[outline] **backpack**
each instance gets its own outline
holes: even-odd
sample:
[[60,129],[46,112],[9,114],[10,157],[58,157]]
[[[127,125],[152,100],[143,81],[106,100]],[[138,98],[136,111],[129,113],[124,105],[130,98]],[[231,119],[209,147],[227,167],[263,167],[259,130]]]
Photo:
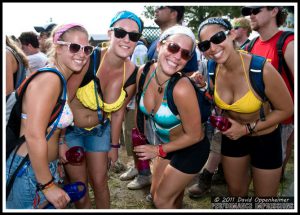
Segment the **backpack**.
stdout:
[[[60,77],[62,84],[63,88],[56,105],[51,115],[49,125],[50,125],[57,119],[51,131],[47,134],[46,138],[48,141],[55,130],[62,113],[66,101],[67,91],[67,86],[66,81],[64,77],[58,70],[51,68],[42,68],[31,74],[31,75],[23,81],[19,88],[18,88],[9,95],[8,96],[6,107],[6,161],[11,153],[15,150],[13,159],[14,159],[16,152],[19,148],[25,141],[25,137],[23,134],[20,138],[20,130],[21,120],[22,106],[23,96],[28,85],[33,78],[37,75],[44,72],[52,72],[56,74]],[[8,184],[7,182],[6,196],[8,197],[13,184],[15,178],[23,165],[29,165],[29,158],[28,153],[20,163],[16,170],[12,175]]]
[[[293,93],[294,93],[294,81],[291,73],[285,61],[282,49],[283,46],[285,41],[289,36],[294,34],[293,32],[289,31],[283,31],[283,32],[280,36],[276,44],[278,59],[278,72],[281,74],[283,70],[284,69],[288,81]],[[245,50],[249,52],[250,53],[258,37],[255,37],[255,38],[251,40],[245,48]]]
[[[212,100],[207,91],[201,91],[191,79],[189,79],[191,82],[196,92],[198,100],[198,102],[201,114],[201,119],[202,123],[205,123],[208,119],[211,114],[212,104]],[[178,80],[183,77],[189,77],[184,74],[185,73],[177,72],[171,77],[167,86],[167,93],[166,91],[168,107],[174,115],[178,115],[178,111],[173,98],[173,89]],[[152,60],[147,62],[140,77],[138,85],[138,92],[136,95],[136,99],[137,105],[139,104],[141,97],[145,80],[145,78],[149,72],[150,66],[156,61]],[[139,131],[143,133],[144,129],[143,125],[144,121],[144,115],[138,108],[137,117],[137,125],[139,129]]]
[[[256,55],[250,53],[252,56],[249,68],[249,77],[251,85],[254,90],[262,99],[263,100],[262,105],[260,109],[260,118],[263,122],[265,120],[265,116],[263,108],[263,104],[268,100],[265,94],[265,86],[263,80],[263,68],[266,61],[266,58]],[[217,65],[215,61],[210,59],[208,62],[207,67],[210,75],[213,81],[214,83],[215,81],[215,73],[216,65]]]

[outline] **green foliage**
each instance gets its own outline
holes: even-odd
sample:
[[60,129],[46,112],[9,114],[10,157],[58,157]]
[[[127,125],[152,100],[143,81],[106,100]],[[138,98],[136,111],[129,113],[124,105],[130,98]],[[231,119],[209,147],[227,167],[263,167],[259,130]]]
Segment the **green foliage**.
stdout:
[[[188,26],[196,33],[199,25],[201,22],[210,17],[220,17],[220,16],[232,19],[236,17],[240,17],[241,15],[241,10],[242,6],[185,6],[185,12],[184,19],[187,24],[188,22]],[[154,19],[154,11],[155,7],[153,6],[144,6],[145,9],[143,13],[145,17],[150,19]]]

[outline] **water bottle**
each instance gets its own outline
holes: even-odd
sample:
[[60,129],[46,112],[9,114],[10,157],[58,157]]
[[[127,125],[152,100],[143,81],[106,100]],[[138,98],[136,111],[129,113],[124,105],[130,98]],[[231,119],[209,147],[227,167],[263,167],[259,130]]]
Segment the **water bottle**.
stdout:
[[[133,147],[147,144],[147,140],[144,134],[140,133],[137,128],[133,128],[132,131],[132,143]],[[138,159],[138,156],[134,155],[134,159],[135,161],[136,167],[139,173],[146,172],[148,172],[150,169],[149,160],[142,160]]]

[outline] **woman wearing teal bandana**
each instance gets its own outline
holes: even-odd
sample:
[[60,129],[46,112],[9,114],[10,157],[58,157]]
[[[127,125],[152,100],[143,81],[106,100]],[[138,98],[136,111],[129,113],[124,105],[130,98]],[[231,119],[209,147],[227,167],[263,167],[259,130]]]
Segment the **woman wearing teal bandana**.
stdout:
[[[62,162],[66,162],[64,152],[69,148],[75,146],[80,146],[84,148],[86,153],[86,158],[83,164],[78,166],[73,166],[69,164],[64,165],[71,182],[76,181],[83,181],[86,185],[90,183],[94,192],[96,208],[104,209],[110,207],[110,197],[108,185],[108,178],[107,174],[109,167],[114,165],[118,158],[118,149],[122,123],[127,105],[135,92],[135,77],[137,70],[135,66],[130,60],[129,56],[131,56],[143,30],[143,25],[141,20],[134,14],[128,11],[121,11],[115,15],[112,19],[108,29],[109,45],[105,48],[95,50],[84,72],[72,78],[71,85],[77,89],[70,92],[71,106],[74,116],[74,126],[67,127],[66,136],[66,144],[63,144],[64,150],[61,151],[61,158]],[[91,201],[87,193],[82,199],[75,204],[77,208],[92,208]]]

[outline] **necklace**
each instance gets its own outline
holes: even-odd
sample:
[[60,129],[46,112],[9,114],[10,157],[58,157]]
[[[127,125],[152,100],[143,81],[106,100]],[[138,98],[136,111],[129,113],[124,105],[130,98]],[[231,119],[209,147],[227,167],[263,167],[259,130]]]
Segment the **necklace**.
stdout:
[[155,69],[155,79],[157,84],[159,85],[158,89],[158,93],[161,94],[162,93],[164,84],[170,80],[168,79],[162,83],[159,82],[158,77]]

